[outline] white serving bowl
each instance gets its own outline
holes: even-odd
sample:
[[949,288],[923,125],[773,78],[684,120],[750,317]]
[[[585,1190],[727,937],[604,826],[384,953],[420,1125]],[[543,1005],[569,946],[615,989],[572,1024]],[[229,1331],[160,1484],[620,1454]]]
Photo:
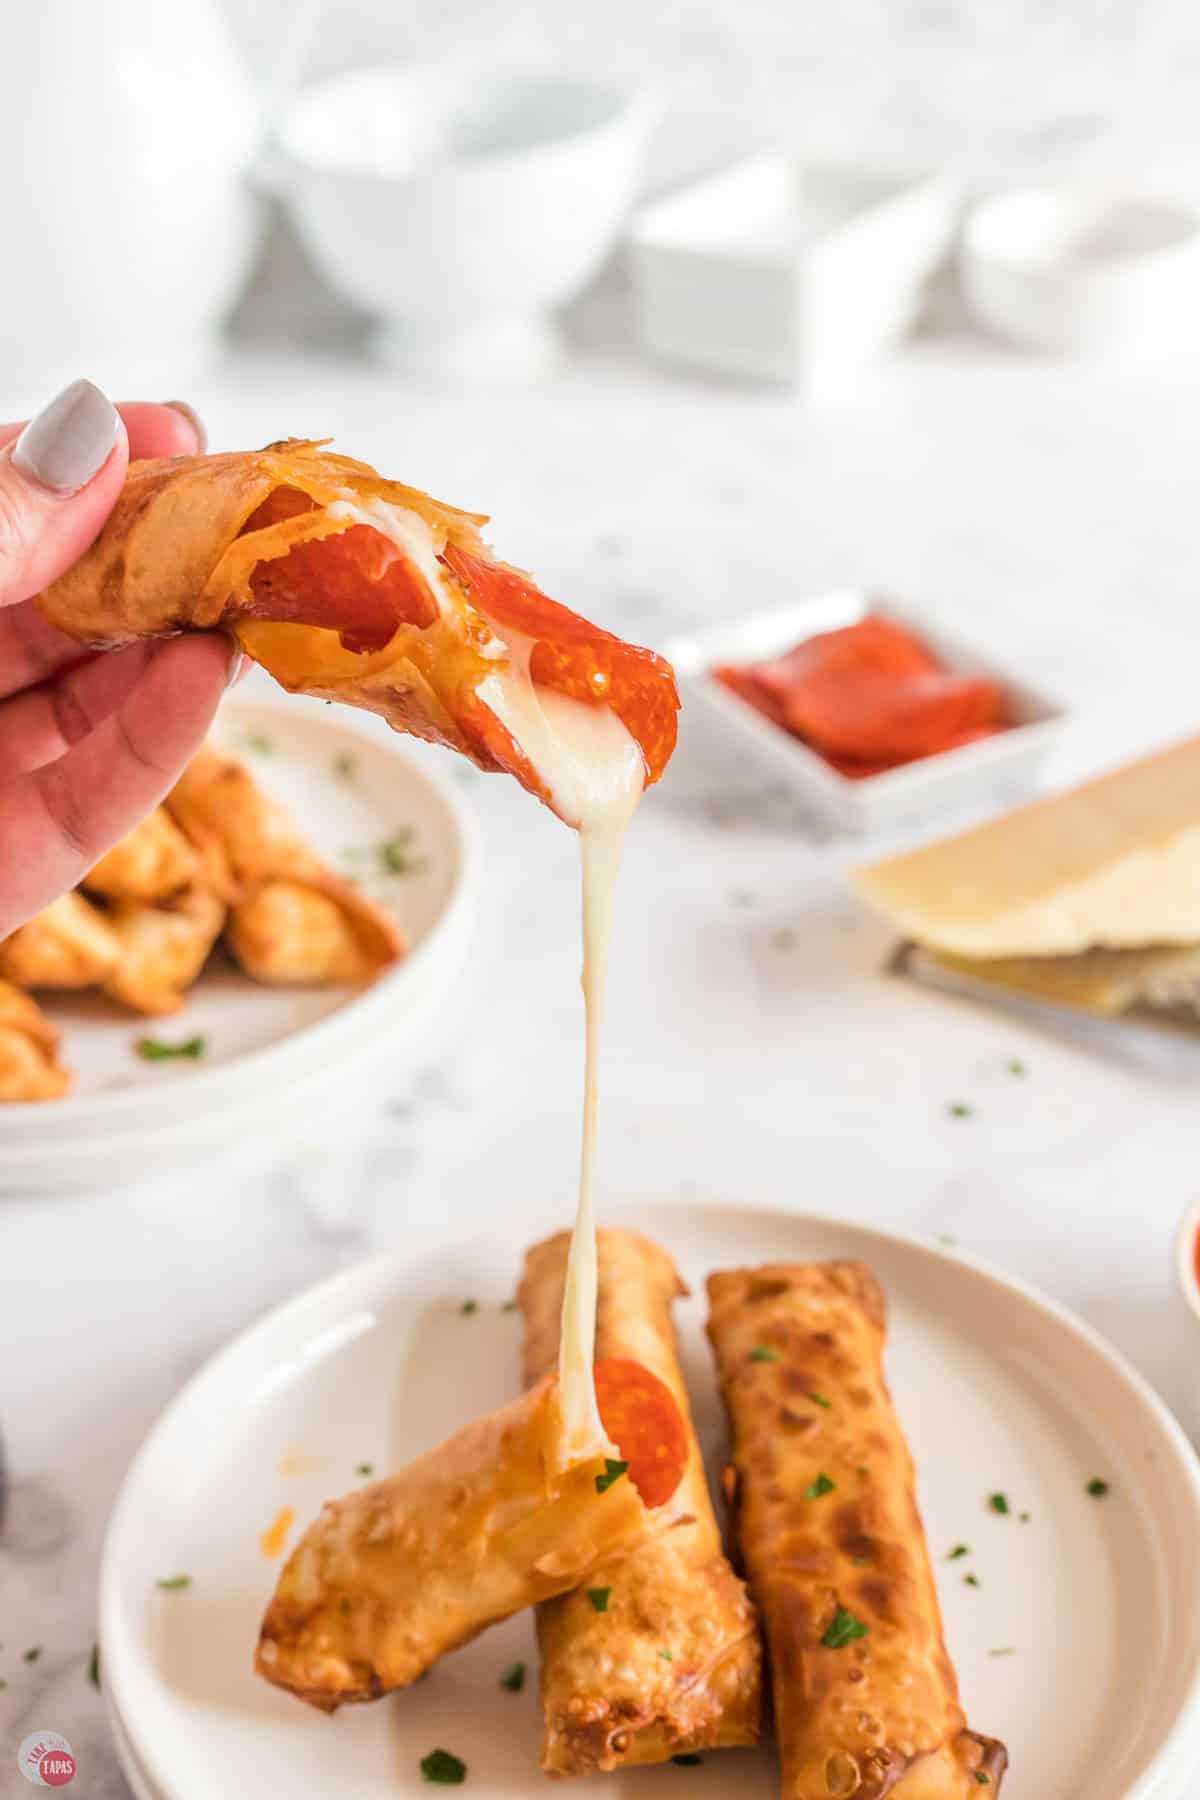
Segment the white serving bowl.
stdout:
[[611,249],[632,199],[658,108],[651,95],[566,76],[486,79],[451,67],[386,65],[350,72],[301,93],[282,118],[272,172],[313,260],[333,286],[382,321],[378,348],[388,363],[423,373],[470,375],[525,368],[551,358],[557,345],[548,315],[584,287]]
[[735,377],[815,387],[865,363],[905,335],[921,311],[927,279],[949,251],[959,205],[957,189],[937,176],[802,165],[782,153],[764,153],[715,172],[645,207],[630,232],[630,256],[642,341],[654,354]]
[[[931,819],[957,808],[1014,802],[1029,788],[1061,734],[1067,716],[1062,706],[914,611],[856,588],[806,597],[679,636],[663,647],[689,699],[704,707],[712,720],[739,738],[777,778],[785,780],[821,820],[844,833],[860,834]],[[860,779],[846,777],[811,749],[713,678],[714,667],[750,663],[781,655],[811,635],[846,626],[877,612],[916,633],[947,668],[962,674],[989,676],[999,684],[1013,725],[993,736]]]
[[1028,346],[1109,357],[1171,352],[1192,341],[1200,298],[1200,215],[1177,201],[1145,195],[1119,195],[1071,186],[1033,186],[1004,192],[976,206],[964,225],[960,249],[960,274],[968,305],[978,321],[1003,336]]

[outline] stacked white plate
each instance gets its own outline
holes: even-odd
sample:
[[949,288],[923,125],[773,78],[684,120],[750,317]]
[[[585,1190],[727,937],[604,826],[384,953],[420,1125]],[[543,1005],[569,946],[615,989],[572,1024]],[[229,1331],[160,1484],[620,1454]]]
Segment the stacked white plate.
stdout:
[[[0,1107],[0,1192],[92,1187],[182,1165],[196,1154],[318,1118],[352,1093],[367,1058],[386,1049],[391,1070],[407,1045],[423,1046],[466,955],[478,905],[478,855],[474,825],[433,753],[352,714],[293,698],[260,701],[236,696],[225,703],[213,738],[245,762],[261,785],[286,808],[317,852],[338,872],[351,876],[397,920],[411,948],[407,956],[370,987],[270,988],[251,981],[218,951],[177,1014],[165,1019],[141,1020],[99,994],[43,996],[47,1012],[62,1033],[62,1058],[77,1076],[73,1092],[62,1100]],[[204,1057],[146,1061],[137,1054],[137,1040],[148,1036],[170,1044],[201,1037]]]
[[[258,1625],[280,1565],[265,1555],[259,1537],[285,1505],[296,1514],[289,1545],[326,1499],[361,1483],[364,1464],[382,1474],[514,1392],[521,1321],[508,1307],[523,1244],[563,1220],[548,1216],[508,1223],[495,1237],[395,1255],[347,1272],[270,1315],[206,1366],[160,1420],[132,1467],[114,1510],[103,1562],[100,1620],[103,1675],[120,1755],[136,1794],[155,1800],[255,1800],[265,1792],[300,1800],[397,1800],[429,1794],[419,1762],[437,1747],[466,1761],[468,1791],[484,1800],[541,1795],[535,1646],[529,1617],[515,1618],[444,1661],[407,1693],[327,1719],[256,1679],[251,1670]],[[670,1249],[695,1295],[680,1307],[681,1347],[701,1440],[715,1465],[724,1435],[703,1330],[702,1281],[708,1270],[766,1260],[862,1256],[885,1284],[890,1306],[888,1380],[916,1461],[920,1501],[969,1722],[1009,1745],[1008,1800],[1188,1800],[1200,1765],[1200,1466],[1166,1408],[1106,1344],[1051,1301],[959,1253],[832,1219],[682,1204],[606,1210],[609,1222],[644,1230]],[[622,1800],[765,1800],[779,1785],[768,1753],[706,1754],[700,1767],[647,1769],[619,1777]],[[499,1677],[517,1659],[530,1671],[523,1694],[508,1692]],[[574,1782],[580,1800],[613,1794],[611,1776]]]

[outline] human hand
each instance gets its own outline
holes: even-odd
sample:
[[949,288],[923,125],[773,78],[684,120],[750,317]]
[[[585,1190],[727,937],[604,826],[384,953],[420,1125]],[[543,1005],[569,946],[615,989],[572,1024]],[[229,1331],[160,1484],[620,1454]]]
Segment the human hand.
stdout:
[[112,845],[160,801],[206,734],[224,689],[243,663],[239,651],[222,635],[197,633],[90,654],[43,619],[30,600],[78,559],[98,534],[120,491],[129,459],[194,453],[203,447],[198,426],[183,410],[141,402],[116,408],[90,382],[74,382],[28,425],[0,425],[0,939],[78,881]]

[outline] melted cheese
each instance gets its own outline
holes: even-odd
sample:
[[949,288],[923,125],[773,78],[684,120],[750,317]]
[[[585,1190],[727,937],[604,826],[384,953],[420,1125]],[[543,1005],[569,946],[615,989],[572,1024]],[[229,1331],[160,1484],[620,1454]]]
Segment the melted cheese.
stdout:
[[[581,848],[583,956],[582,983],[585,1011],[584,1099],[578,1205],[565,1285],[559,1356],[561,1427],[558,1461],[560,1470],[613,1452],[597,1408],[593,1371],[597,1291],[597,1256],[594,1209],[594,1170],[599,1042],[616,879],[625,835],[645,783],[645,764],[640,748],[614,712],[534,686],[528,670],[532,643],[514,632],[500,632],[489,619],[497,657],[505,660],[477,688],[478,696],[504,724],[550,792],[557,813],[578,827]],[[339,503],[329,511],[348,514],[386,535],[420,572],[441,604],[443,573],[429,524],[417,514],[379,500],[363,506]]]
[[585,1009],[585,1080],[578,1208],[567,1271],[560,1341],[560,1392],[563,1420],[560,1467],[613,1452],[597,1411],[593,1376],[597,1275],[594,1205],[594,1160],[597,1118],[599,1042],[616,879],[625,833],[644,787],[644,761],[639,747],[613,712],[534,687],[528,675],[529,644],[509,636],[510,666],[480,684],[479,694],[505,724],[551,792],[557,811],[578,825],[581,852],[583,959],[582,984]]

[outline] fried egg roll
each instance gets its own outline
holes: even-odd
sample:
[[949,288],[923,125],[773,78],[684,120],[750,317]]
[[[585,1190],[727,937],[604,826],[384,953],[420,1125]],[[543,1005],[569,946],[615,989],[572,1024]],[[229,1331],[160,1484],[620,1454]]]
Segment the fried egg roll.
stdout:
[[[261,1629],[255,1667],[266,1679],[327,1712],[410,1684],[441,1656],[513,1613],[575,1587],[605,1557],[656,1528],[636,1484],[663,1473],[654,1448],[679,1430],[679,1415],[669,1391],[645,1371],[621,1365],[609,1371],[619,1422],[605,1406],[597,1366],[597,1390],[607,1431],[625,1460],[592,1458],[559,1472],[557,1466],[562,1420],[557,1379],[547,1377],[503,1409],[475,1421],[398,1473],[325,1506],[282,1570]],[[679,1457],[672,1476],[676,1484],[684,1466]]]
[[31,997],[10,983],[0,980],[0,1103],[45,1100],[59,1097],[70,1088],[71,1076],[58,1061],[58,1033]]
[[188,890],[169,905],[155,906],[133,901],[116,902],[106,917],[120,948],[117,960],[102,982],[104,991],[133,1010],[152,1017],[176,1012],[203,968],[221,930],[226,910],[224,904],[203,885]]
[[92,869],[81,884],[88,890],[110,898],[152,902],[167,898],[195,881],[199,866],[196,854],[164,808],[158,806],[122,839]]
[[530,691],[613,712],[640,747],[648,784],[658,779],[674,747],[678,698],[670,665],[651,651],[624,643],[542,594],[528,575],[495,560],[478,533],[486,518],[449,506],[313,441],[292,439],[252,452],[134,462],[108,521],[83,557],[36,600],[45,618],[82,643],[106,646],[183,630],[223,628],[286,689],[337,700],[380,714],[395,728],[450,746],[488,770],[507,769],[541,800],[559,809],[551,772],[536,765],[543,720]]
[[711,1275],[709,1328],[733,1439],[732,1493],[737,1539],[766,1637],[785,1800],[960,1800],[999,1790],[1007,1760],[1003,1746],[967,1730],[944,1641],[938,1599],[916,1501],[913,1463],[891,1406],[882,1366],[886,1313],[882,1291],[862,1263],[841,1261],[815,1265],[774,1265]]
[[0,943],[0,977],[28,989],[83,989],[101,983],[119,959],[120,945],[105,915],[78,893],[66,893]]
[[[674,1300],[687,1292],[669,1257],[653,1242],[632,1232],[604,1229],[598,1231],[597,1357],[629,1357],[653,1371],[671,1391],[687,1426],[687,1465],[669,1506],[674,1522],[653,1537],[615,1553],[591,1570],[586,1587],[541,1604],[537,1613],[544,1729],[541,1765],[547,1774],[570,1775],[666,1761],[672,1755],[757,1741],[760,1709],[760,1652],[754,1612],[722,1549],[689,1410],[671,1313]],[[523,1376],[531,1384],[555,1369],[570,1235],[562,1232],[530,1249],[517,1295],[524,1320]]]
[[392,918],[354,885],[331,872],[311,850],[283,810],[262,791],[244,765],[206,745],[195,756],[167,798],[166,807],[200,857],[206,880],[230,905],[228,944],[247,975],[271,983],[361,981],[376,975],[403,954],[404,942]]

